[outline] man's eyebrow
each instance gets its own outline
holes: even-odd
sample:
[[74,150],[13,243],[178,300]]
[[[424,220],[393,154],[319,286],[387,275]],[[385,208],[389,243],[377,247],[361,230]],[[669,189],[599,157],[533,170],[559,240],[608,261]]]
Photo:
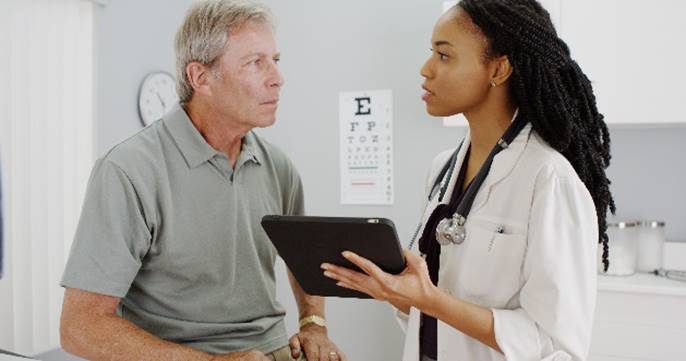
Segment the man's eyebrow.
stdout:
[[251,52],[241,57],[241,59],[246,59],[251,58],[257,56],[264,56],[264,54],[260,52]]
[[[241,57],[240,59],[243,60],[250,58],[256,57],[268,57],[268,55],[266,53],[262,52],[251,52]],[[280,51],[279,53],[274,54],[275,57],[280,57],[281,55]]]

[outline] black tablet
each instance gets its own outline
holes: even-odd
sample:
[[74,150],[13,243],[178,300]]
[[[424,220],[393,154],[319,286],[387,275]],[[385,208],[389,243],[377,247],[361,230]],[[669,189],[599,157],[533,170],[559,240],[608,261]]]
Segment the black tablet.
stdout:
[[371,298],[365,294],[337,286],[335,281],[324,276],[320,265],[324,262],[358,270],[359,268],[344,258],[341,253],[347,250],[369,259],[386,272],[397,274],[405,270],[405,260],[393,221],[382,218],[359,218],[267,215],[263,217],[261,224],[280,255],[305,292],[311,295],[359,298]]

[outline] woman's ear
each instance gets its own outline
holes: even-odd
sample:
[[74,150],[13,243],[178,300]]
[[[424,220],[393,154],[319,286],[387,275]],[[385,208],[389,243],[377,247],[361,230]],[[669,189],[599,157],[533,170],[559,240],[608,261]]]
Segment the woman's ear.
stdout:
[[506,83],[513,72],[513,68],[507,56],[503,55],[494,59],[494,66],[490,82],[493,87]]

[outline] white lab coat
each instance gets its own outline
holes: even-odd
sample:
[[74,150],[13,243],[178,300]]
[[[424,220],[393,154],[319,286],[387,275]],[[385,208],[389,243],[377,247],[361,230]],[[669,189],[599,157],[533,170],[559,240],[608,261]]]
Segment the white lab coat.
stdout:
[[[596,297],[597,248],[598,234],[596,213],[592,198],[569,162],[536,134],[528,124],[508,147],[495,157],[490,171],[476,197],[466,223],[467,238],[463,244],[442,246],[438,287],[456,297],[491,309],[494,316],[495,337],[503,355],[438,320],[438,361],[472,360],[551,361],[584,360],[588,356]],[[406,331],[403,361],[419,361],[419,310],[412,308],[409,316],[395,312]],[[454,150],[448,150],[434,158],[427,184],[427,193],[439,172]],[[467,134],[443,201],[448,203],[469,143]],[[423,216],[424,225],[437,204],[435,200],[426,206]],[[503,234],[495,231],[498,226],[504,227]]]

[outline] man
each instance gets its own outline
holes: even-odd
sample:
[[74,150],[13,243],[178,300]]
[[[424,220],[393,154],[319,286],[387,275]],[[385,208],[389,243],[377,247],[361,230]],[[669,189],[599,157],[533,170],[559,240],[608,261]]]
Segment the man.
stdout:
[[196,3],[189,11],[176,39],[180,104],[165,117],[115,147],[97,162],[92,173],[83,210],[62,283],[66,289],[61,321],[61,342],[66,351],[89,359],[128,360],[285,360],[298,359],[335,361],[346,359],[328,338],[324,321],[324,299],[306,295],[289,272],[289,278],[301,315],[300,331],[288,341],[283,319],[285,311],[275,299],[274,264],[276,253],[259,223],[265,214],[303,214],[304,203],[300,176],[285,155],[253,133],[251,129],[273,125],[283,79],[277,67],[278,57],[269,9],[248,1],[215,0]]

